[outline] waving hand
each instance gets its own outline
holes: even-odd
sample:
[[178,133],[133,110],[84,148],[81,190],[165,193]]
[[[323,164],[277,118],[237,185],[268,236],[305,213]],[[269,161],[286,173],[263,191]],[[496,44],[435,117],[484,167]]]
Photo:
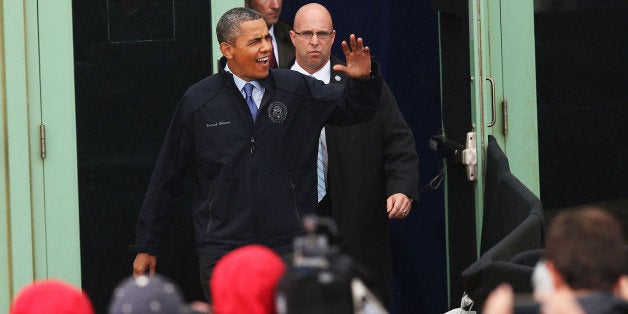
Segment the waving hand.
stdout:
[[349,38],[349,45],[346,41],[342,41],[341,45],[346,59],[346,66],[338,64],[333,66],[333,70],[345,73],[347,76],[358,79],[367,79],[370,77],[371,65],[370,48],[364,45],[362,38],[358,38],[352,33]]

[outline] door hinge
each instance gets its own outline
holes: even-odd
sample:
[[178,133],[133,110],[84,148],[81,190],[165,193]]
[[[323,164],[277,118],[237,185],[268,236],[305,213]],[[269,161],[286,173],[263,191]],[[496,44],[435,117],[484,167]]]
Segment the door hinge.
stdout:
[[506,100],[504,100],[502,104],[503,122],[503,132],[505,136],[508,135],[508,104]]
[[41,124],[43,125],[40,125],[40,150],[41,158],[44,159],[46,158],[46,142],[45,129],[45,125]]
[[467,175],[467,181],[477,181],[477,160],[476,137],[476,132],[468,132],[466,139],[466,148],[462,152],[462,164],[466,165]]

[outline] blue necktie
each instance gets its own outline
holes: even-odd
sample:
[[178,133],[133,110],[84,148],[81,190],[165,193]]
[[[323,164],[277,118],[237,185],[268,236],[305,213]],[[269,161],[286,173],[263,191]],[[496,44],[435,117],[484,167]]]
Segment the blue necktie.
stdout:
[[246,96],[246,101],[249,108],[251,112],[253,119],[253,121],[256,121],[257,111],[258,113],[258,108],[252,97],[252,91],[254,87],[251,83],[246,83],[243,88],[245,92]]
[[326,141],[325,134],[323,129],[319,138],[319,142],[317,160],[317,173],[318,199],[318,203],[322,200],[326,193],[326,169],[327,159]]

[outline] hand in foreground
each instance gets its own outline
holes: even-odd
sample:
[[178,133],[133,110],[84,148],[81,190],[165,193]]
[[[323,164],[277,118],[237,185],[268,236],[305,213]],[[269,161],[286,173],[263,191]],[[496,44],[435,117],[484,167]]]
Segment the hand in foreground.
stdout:
[[334,65],[333,70],[345,73],[347,76],[358,79],[366,79],[370,78],[371,64],[370,49],[368,46],[364,46],[362,38],[358,38],[352,33],[349,38],[349,45],[346,41],[342,41],[341,45],[346,59],[346,66],[340,64]]
[[389,219],[397,218],[400,219],[405,218],[409,214],[411,207],[411,202],[409,198],[405,194],[401,193],[396,193],[387,198],[387,211],[389,215]]
[[201,301],[194,301],[190,303],[189,308],[195,313],[202,314],[200,313],[206,314],[210,314],[214,313],[211,304]]
[[136,257],[133,263],[133,276],[136,277],[145,274],[148,269],[150,275],[154,275],[156,266],[156,256],[148,253],[137,253]]
[[508,284],[502,283],[495,289],[491,292],[487,298],[483,308],[483,313],[488,314],[512,314],[514,311],[514,302],[515,296],[512,287]]

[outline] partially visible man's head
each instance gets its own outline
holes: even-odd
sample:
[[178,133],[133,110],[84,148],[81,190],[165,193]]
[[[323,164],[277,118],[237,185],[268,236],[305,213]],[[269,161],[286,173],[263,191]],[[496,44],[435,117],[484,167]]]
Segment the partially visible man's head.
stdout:
[[218,261],[215,267],[209,284],[213,302],[214,312],[218,314],[244,313],[253,314],[264,314],[275,313],[275,292],[279,281],[285,271],[285,265],[280,256],[269,248],[255,244],[238,248],[228,253]]
[[228,11],[219,19],[216,29],[217,36],[223,56],[227,59],[227,63],[232,73],[247,81],[256,80],[264,78],[269,74],[269,57],[272,52],[272,45],[271,38],[265,23],[257,11],[245,8],[235,8]]
[[160,313],[177,314],[190,313],[189,307],[185,301],[179,287],[170,279],[158,274],[151,276],[142,275],[137,277],[128,277],[118,284],[110,301],[107,314],[147,313]]
[[282,9],[282,0],[245,0],[245,7],[250,8],[260,13],[262,17],[265,21],[268,27],[275,24],[278,20]]
[[51,280],[39,280],[28,285],[20,290],[9,309],[9,314],[32,314],[47,313],[70,314],[93,314],[94,312],[91,302],[87,295],[79,288],[60,280],[53,279]]
[[610,214],[602,209],[591,207],[584,207],[576,209],[565,211],[558,214],[549,225],[546,237],[546,252],[548,262],[552,263],[555,269],[560,275],[565,283],[573,290],[592,290],[611,291],[618,280],[624,269],[626,261],[623,234],[619,222]]
[[290,32],[292,42],[295,47],[296,57],[296,61],[300,66],[311,74],[321,69],[331,57],[331,50],[335,37],[335,33],[331,16],[328,10],[322,5],[315,3],[311,3],[303,6],[295,14],[293,31]]

